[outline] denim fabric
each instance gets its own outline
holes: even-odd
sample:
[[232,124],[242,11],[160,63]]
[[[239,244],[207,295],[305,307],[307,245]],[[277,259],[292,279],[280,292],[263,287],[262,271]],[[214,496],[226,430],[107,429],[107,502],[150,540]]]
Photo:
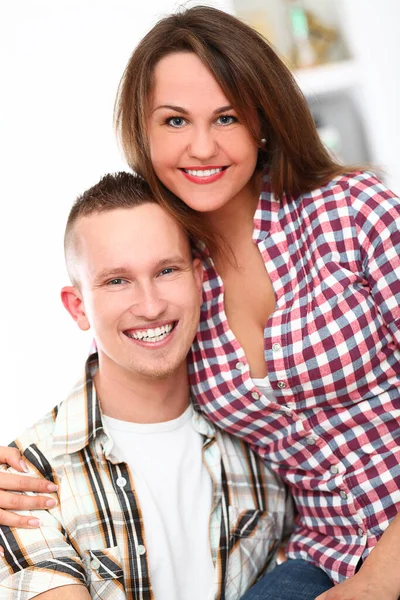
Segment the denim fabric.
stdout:
[[333,584],[329,577],[323,571],[312,564],[300,559],[289,559],[278,566],[258,581],[242,598],[242,600],[314,600],[318,595],[331,588]]

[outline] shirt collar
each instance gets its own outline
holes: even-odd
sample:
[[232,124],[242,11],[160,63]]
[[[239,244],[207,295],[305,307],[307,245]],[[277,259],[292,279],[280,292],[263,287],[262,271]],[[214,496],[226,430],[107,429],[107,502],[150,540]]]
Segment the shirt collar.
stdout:
[[[104,426],[100,407],[93,379],[98,367],[98,353],[93,353],[87,359],[83,378],[77,383],[65,401],[59,405],[54,429],[53,442],[53,458],[66,454],[78,452],[87,446],[99,437],[104,453],[107,458],[112,450],[113,443]],[[208,438],[215,438],[215,426],[210,422],[199,412],[197,404],[192,397],[192,402],[194,406],[193,425],[198,432]]]
[[53,454],[55,458],[64,454],[71,454],[81,450],[97,437],[104,432],[101,416],[101,412],[93,380],[94,375],[98,367],[98,356],[95,352],[89,356],[86,362],[84,376],[75,386],[65,401],[59,405],[55,424],[53,440]]

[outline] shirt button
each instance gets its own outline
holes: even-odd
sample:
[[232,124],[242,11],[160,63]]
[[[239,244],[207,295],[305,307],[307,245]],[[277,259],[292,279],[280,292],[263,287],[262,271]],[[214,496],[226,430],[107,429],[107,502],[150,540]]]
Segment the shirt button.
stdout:
[[97,559],[93,559],[90,564],[92,569],[98,571],[100,567],[100,563]]
[[286,386],[285,382],[281,381],[278,381],[277,383],[277,387],[281,389],[287,388],[286,387]]
[[245,366],[243,362],[240,361],[236,363],[236,368],[241,371],[243,370]]
[[254,400],[258,400],[260,399],[260,395],[259,393],[254,391],[251,395]]
[[144,545],[138,545],[137,547],[137,551],[138,555],[144,555],[146,553],[146,549]]
[[342,490],[341,492],[340,490],[340,497],[343,499],[347,499],[347,497],[348,497],[346,492]]
[[362,537],[364,536],[364,532],[362,528],[358,528],[358,534],[361,538]]
[[332,465],[330,468],[330,470],[331,474],[335,475],[338,474],[339,470],[339,469],[336,465]]
[[309,437],[307,439],[307,443],[310,445],[314,445],[316,442],[315,438]]
[[272,350],[273,352],[277,352],[281,351],[281,345],[278,343],[274,343],[272,346]]
[[116,483],[120,488],[124,488],[126,486],[127,482],[127,480],[123,477],[118,477],[116,481]]

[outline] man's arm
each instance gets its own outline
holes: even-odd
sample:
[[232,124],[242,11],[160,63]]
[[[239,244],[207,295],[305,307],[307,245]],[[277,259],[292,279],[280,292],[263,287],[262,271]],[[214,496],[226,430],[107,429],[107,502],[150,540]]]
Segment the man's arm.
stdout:
[[[68,598],[63,590],[64,586],[68,588],[71,599],[75,587],[82,594],[81,588],[85,587],[87,577],[82,558],[71,544],[65,531],[60,506],[56,503],[56,507],[38,512],[34,511],[25,511],[25,517],[40,519],[40,527],[25,529],[12,528],[4,526],[0,526],[0,543],[4,551],[4,556],[0,558],[0,600],[13,600],[17,597],[21,600],[29,600],[45,593],[53,594],[54,599]],[[39,473],[38,478],[48,482],[43,474]],[[33,466],[28,464],[33,475]]]
[[400,537],[400,514],[398,514],[384,533],[376,546],[372,551],[357,574],[319,596],[314,600],[378,600],[397,600],[400,596],[400,576],[399,559]]

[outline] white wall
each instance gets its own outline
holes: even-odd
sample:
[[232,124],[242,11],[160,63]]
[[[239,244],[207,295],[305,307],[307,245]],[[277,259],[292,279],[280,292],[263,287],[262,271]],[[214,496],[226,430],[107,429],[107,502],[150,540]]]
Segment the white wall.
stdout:
[[360,92],[359,100],[363,108],[363,114],[366,122],[372,161],[383,169],[386,174],[385,181],[396,193],[400,194],[400,39],[399,31],[400,13],[400,0],[340,0],[340,8],[342,12],[342,22],[349,46],[358,63],[359,70]]
[[[0,3],[0,151],[1,155],[0,284],[0,363],[1,382],[0,403],[0,443],[6,443],[50,408],[62,400],[79,375],[92,337],[80,332],[59,301],[59,289],[68,282],[63,262],[62,242],[64,227],[70,206],[77,195],[96,182],[106,172],[123,169],[125,165],[115,142],[112,124],[113,103],[118,82],[134,46],[155,21],[179,5],[172,0],[8,0]],[[232,9],[229,0],[211,3],[225,10]]]
[[[130,54],[138,40],[158,18],[174,9],[179,3],[172,0],[5,0],[0,3],[0,155],[2,167],[0,237],[0,359],[1,384],[0,401],[0,443],[7,443],[21,430],[62,399],[79,374],[92,337],[81,333],[61,306],[59,289],[68,282],[63,262],[62,241],[65,220],[74,198],[106,172],[124,168],[124,162],[117,148],[112,127],[113,103],[118,82]],[[340,0],[350,43],[363,71],[364,83],[362,94],[374,160],[387,168],[389,182],[396,191],[400,190],[400,155],[398,149],[400,134],[399,108],[400,104],[399,75],[400,39],[398,32],[400,0]],[[233,0],[216,0],[208,3],[233,12]]]

